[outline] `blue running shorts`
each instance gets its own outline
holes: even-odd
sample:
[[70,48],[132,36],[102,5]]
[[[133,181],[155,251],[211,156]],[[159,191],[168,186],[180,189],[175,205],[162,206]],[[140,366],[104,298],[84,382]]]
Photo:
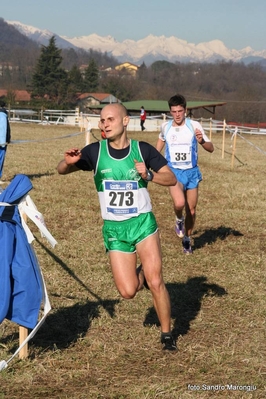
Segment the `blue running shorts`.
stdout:
[[202,179],[202,175],[200,171],[198,166],[195,167],[190,169],[184,169],[186,170],[181,169],[171,168],[171,169],[175,175],[178,181],[183,184],[184,190],[192,189],[197,188],[199,184]]

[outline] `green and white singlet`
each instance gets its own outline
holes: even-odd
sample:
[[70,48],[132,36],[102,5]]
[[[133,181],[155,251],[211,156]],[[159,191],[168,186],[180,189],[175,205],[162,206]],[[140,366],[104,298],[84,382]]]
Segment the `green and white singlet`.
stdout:
[[134,140],[130,140],[130,147],[128,155],[121,159],[116,159],[111,156],[108,149],[108,142],[106,140],[100,142],[99,154],[94,176],[95,185],[98,193],[101,210],[101,215],[104,220],[115,221],[124,221],[145,213],[151,212],[152,208],[150,197],[147,188],[147,182],[142,179],[135,168],[134,160],[140,162],[144,162],[141,153],[138,142]]

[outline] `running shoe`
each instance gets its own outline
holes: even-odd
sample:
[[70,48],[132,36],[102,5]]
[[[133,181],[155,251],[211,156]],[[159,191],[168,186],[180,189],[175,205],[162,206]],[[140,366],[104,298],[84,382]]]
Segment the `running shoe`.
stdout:
[[176,219],[175,231],[177,235],[179,238],[183,238],[185,234],[184,222],[184,218],[183,217],[180,221],[180,219]]
[[191,242],[190,238],[187,238],[182,240],[183,252],[185,254],[192,254]]
[[163,345],[163,350],[172,351],[176,351],[177,349],[176,343],[175,342],[171,334],[172,333],[162,333],[161,336],[161,342]]

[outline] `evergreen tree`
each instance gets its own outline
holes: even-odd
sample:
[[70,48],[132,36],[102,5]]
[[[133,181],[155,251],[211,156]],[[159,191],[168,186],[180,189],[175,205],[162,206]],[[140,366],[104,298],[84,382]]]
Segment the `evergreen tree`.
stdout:
[[146,64],[143,62],[140,66],[137,72],[137,78],[141,80],[142,79],[144,79],[145,80],[148,73],[148,70]]
[[55,38],[56,37],[52,36],[47,46],[42,46],[41,53],[36,65],[31,84],[32,90],[32,97],[40,97],[42,98],[47,97],[59,104],[60,102],[64,101],[64,98],[67,93],[67,88],[68,84],[66,71],[60,67],[62,61],[61,50],[57,48],[55,42]]
[[85,69],[84,86],[84,91],[87,92],[95,92],[99,85],[99,72],[98,67],[94,59],[92,58],[89,63],[87,68]]
[[69,82],[70,84],[76,92],[83,92],[84,82],[82,75],[77,65],[74,65],[71,69],[68,74]]

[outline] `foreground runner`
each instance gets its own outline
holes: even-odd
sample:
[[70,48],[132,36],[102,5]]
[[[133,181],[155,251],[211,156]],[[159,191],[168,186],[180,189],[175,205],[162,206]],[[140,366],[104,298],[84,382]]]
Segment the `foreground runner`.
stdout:
[[[126,130],[129,122],[129,117],[126,109],[122,104],[107,104],[101,111],[101,127],[108,139],[88,145],[81,150],[73,148],[65,152],[63,160],[59,163],[57,168],[59,174],[66,174],[80,170],[94,171],[94,179],[96,188],[98,192],[102,218],[104,222],[102,229],[105,247],[109,254],[111,268],[116,286],[121,296],[126,299],[132,299],[145,284],[150,290],[153,297],[153,303],[161,325],[161,342],[165,350],[176,350],[176,345],[171,333],[171,315],[170,298],[162,277],[162,256],[157,224],[152,209],[150,198],[147,187],[149,181],[165,186],[175,186],[176,178],[167,165],[167,161],[154,147],[147,143],[128,139]],[[142,265],[136,269],[137,253]]]

